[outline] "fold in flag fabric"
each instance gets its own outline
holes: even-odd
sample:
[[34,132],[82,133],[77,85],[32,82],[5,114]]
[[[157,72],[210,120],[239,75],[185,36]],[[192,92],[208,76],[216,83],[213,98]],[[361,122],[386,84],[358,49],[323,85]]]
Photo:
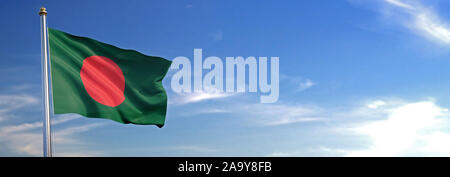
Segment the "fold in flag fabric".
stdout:
[[133,50],[126,50],[88,38],[75,36],[64,32],[49,28],[49,35],[51,75],[53,102],[53,109],[55,114],[76,113],[86,117],[111,119],[118,122],[127,124],[156,125],[160,127],[164,126],[167,107],[167,96],[161,82],[166,74],[172,62],[160,57],[148,56]]

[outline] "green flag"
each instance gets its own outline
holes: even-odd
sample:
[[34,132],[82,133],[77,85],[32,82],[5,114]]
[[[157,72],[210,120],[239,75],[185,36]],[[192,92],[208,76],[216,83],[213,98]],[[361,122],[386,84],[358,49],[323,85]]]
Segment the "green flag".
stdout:
[[74,113],[93,118],[104,118],[113,120],[121,123],[144,124],[144,125],[153,124],[161,128],[164,124],[167,106],[167,96],[161,82],[170,67],[171,61],[159,57],[147,56],[136,51],[123,49],[88,38],[75,36],[53,29],[49,28],[49,37],[52,87],[54,112],[55,114]]

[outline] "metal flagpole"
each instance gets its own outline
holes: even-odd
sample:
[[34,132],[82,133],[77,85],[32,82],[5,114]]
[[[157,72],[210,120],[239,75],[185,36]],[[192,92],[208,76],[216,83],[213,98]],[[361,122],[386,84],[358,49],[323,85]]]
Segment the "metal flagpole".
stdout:
[[41,45],[42,59],[41,61],[42,65],[43,97],[44,98],[43,111],[44,118],[43,125],[43,151],[44,157],[52,157],[52,147],[51,132],[50,117],[49,82],[49,72],[48,64],[49,66],[48,51],[48,36],[46,16],[47,15],[46,8],[42,7],[39,12],[41,19]]

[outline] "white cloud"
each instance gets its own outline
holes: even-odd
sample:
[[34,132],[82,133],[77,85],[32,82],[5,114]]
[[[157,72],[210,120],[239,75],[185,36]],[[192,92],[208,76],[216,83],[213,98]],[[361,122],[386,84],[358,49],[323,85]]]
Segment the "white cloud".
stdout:
[[[8,123],[10,125],[0,124],[0,143],[2,152],[10,152],[7,154],[27,155],[38,156],[42,155],[42,133],[41,129],[43,124],[42,121],[34,121],[36,122],[15,123]],[[38,99],[32,96],[19,94],[15,95],[0,95],[0,120],[8,119],[9,122],[24,122],[24,118],[19,121],[13,121],[11,118],[23,109],[36,108],[31,115],[28,120],[35,120],[34,117],[41,117],[38,107]],[[77,133],[90,130],[95,127],[99,126],[99,124],[89,124],[77,126],[70,126],[69,128],[61,129],[55,129],[55,126],[71,121],[80,117],[79,115],[71,114],[67,114],[65,115],[60,115],[52,117],[52,129],[53,140],[55,147],[64,147],[70,145],[82,144],[82,141],[76,138]],[[55,151],[55,156],[66,154],[81,154],[77,152],[59,151]],[[37,112],[37,116],[33,115]]]
[[296,91],[303,91],[315,85],[316,84],[309,79],[305,79],[305,80],[304,82],[300,82],[300,83]]
[[[67,128],[54,131],[52,135],[53,137],[54,147],[56,147],[54,152],[55,156],[64,156],[64,154],[74,156],[91,156],[94,154],[102,154],[87,147],[86,143],[81,139],[77,137],[80,133],[89,131],[98,127],[105,125],[105,123],[91,123],[87,124],[75,126],[71,126]],[[86,148],[82,151],[79,150],[80,147],[84,147]]]
[[418,34],[424,36],[429,39],[437,42],[446,44],[450,44],[450,27],[448,23],[438,16],[436,12],[429,8],[427,8],[423,5],[414,1],[407,1],[409,2],[398,0],[384,0],[383,2],[389,6],[393,7],[393,10],[388,11],[389,16],[406,16],[406,18],[401,18],[404,25]]
[[[448,109],[439,106],[432,100],[424,101],[399,104],[390,108],[381,108],[383,107],[374,108],[385,114],[384,119],[370,121],[358,124],[354,127],[350,128],[350,131],[358,135],[367,136],[371,143],[367,149],[351,151],[347,151],[346,156],[431,156],[450,155],[450,142],[449,144],[450,133],[448,130],[450,127],[450,117],[448,113]],[[376,100],[372,105],[381,102]]]
[[[34,129],[38,129],[42,128],[42,121],[38,121],[40,122],[26,123],[15,125],[4,126],[0,127],[0,141],[4,146],[4,148],[8,148],[8,150],[17,154],[27,155],[38,156],[42,155],[42,140],[43,136],[41,131],[33,131]],[[76,126],[71,126],[67,128],[56,130],[55,131],[54,126],[79,118],[81,116],[71,115],[64,115],[60,116],[53,117],[52,124],[53,128],[52,133],[54,147],[62,147],[76,145],[84,143],[75,137],[78,133],[88,131],[93,128],[103,125],[98,123],[92,124],[88,124]],[[77,152],[54,151],[55,156],[65,155],[73,154],[71,155],[77,154],[81,156],[86,156],[81,153]]]
[[232,95],[231,94],[219,93],[207,93],[203,92],[201,93],[195,93],[191,94],[188,98],[186,98],[185,102],[188,103],[197,102],[205,100],[221,98],[227,97]]
[[[292,151],[275,151],[267,156],[319,156],[323,155],[330,156],[450,156],[450,115],[447,108],[437,105],[435,100],[431,98],[422,101],[410,102],[390,98],[392,99],[379,99],[369,102],[363,102],[357,106],[341,112],[333,110],[327,113],[320,109],[310,109],[309,113],[322,118],[317,121],[334,121],[326,125],[333,125],[327,128],[334,135],[324,135],[327,136],[349,136],[352,140],[353,144],[334,144],[332,148],[320,144],[315,147],[311,146]],[[293,111],[289,109],[281,108],[281,111],[272,115],[279,115],[279,117],[287,115],[297,115],[293,117],[302,117],[305,113]],[[291,112],[284,115],[281,112]],[[266,112],[262,111],[261,116]]]
[[104,123],[89,123],[91,124],[86,124],[78,126],[72,126],[59,131],[55,131],[55,135],[54,135],[56,138],[61,137],[60,140],[61,141],[66,141],[67,136],[75,135],[76,133],[88,131],[92,129],[92,128],[96,128],[96,127],[104,125]]
[[0,121],[4,120],[9,117],[8,114],[9,113],[15,110],[29,106],[37,103],[39,101],[35,97],[27,95],[0,95]]
[[[8,150],[17,154],[25,155],[38,156],[42,156],[42,140],[43,136],[41,131],[28,131],[29,129],[37,127],[27,126],[24,124],[17,126],[22,127],[29,127],[21,130],[9,131],[3,131],[0,135],[0,142],[2,142]],[[78,145],[83,144],[82,141],[74,137],[76,135],[81,132],[87,131],[103,124],[85,124],[87,125],[73,126],[72,127],[60,130],[52,130],[53,143],[54,147],[62,147]],[[54,155],[58,156],[66,154],[75,154],[70,152],[58,151],[54,151]],[[1,128],[10,129],[13,127],[5,126]],[[82,153],[76,152],[77,155],[84,156]],[[33,123],[30,125],[37,125],[40,123]],[[42,124],[39,125],[42,127]]]
[[19,85],[14,85],[10,87],[10,90],[14,92],[22,92],[22,91],[31,89],[37,87],[37,85],[29,84],[21,84]]
[[292,91],[295,92],[300,92],[310,88],[317,84],[310,79],[301,77],[300,77],[285,75],[281,75],[280,77],[283,81],[287,81],[285,83],[289,85],[289,88],[292,88]]
[[408,9],[415,9],[414,7],[401,1],[397,0],[385,0],[385,2],[389,3],[396,6]]
[[177,93],[173,95],[173,98],[168,99],[169,103],[170,104],[177,105],[181,105],[190,103],[194,103],[207,100],[218,99],[225,98],[236,95],[236,93],[216,92],[209,92],[201,91],[203,92],[185,93]]
[[[37,128],[41,128],[43,126],[43,122],[41,121],[37,122],[29,123],[25,123],[17,125],[4,126],[0,131],[3,134],[16,132],[25,131]],[[55,125],[69,121],[80,117],[81,116],[73,115],[61,115],[63,116],[58,116],[51,119],[51,124],[54,125]]]
[[[274,126],[305,122],[315,122],[325,120],[320,116],[324,116],[323,112],[320,107],[309,105],[303,105],[295,103],[286,103],[280,102],[271,104],[251,103],[246,103],[245,98],[241,97],[236,99],[223,101],[219,104],[204,105],[200,107],[190,108],[188,112],[180,111],[184,113],[178,116],[194,116],[204,114],[219,114],[232,115],[232,117],[240,118],[254,125],[263,126]],[[240,103],[242,104],[235,104]]]
[[256,104],[249,106],[243,106],[241,112],[245,112],[251,116],[252,120],[261,124],[270,126],[290,124],[294,123],[305,122],[322,121],[320,109],[316,107],[300,105],[296,104],[283,104]]
[[0,142],[2,142],[3,146],[7,151],[15,153],[15,154],[26,155],[38,156],[42,154],[42,133],[12,133],[10,134],[1,134],[0,137]]
[[201,107],[201,109],[190,110],[188,114],[191,116],[201,114],[229,114],[247,121],[253,125],[264,126],[275,126],[284,125],[303,122],[311,122],[324,121],[323,117],[320,117],[324,116],[323,112],[319,107],[307,105],[303,105],[294,103],[286,103],[264,104],[257,103],[255,104],[236,104],[236,102],[242,102],[242,100],[233,100],[233,102],[224,102],[225,105],[214,105],[210,107],[208,106]]
[[381,100],[377,100],[367,105],[367,107],[371,109],[375,109],[386,104],[386,102]]
[[0,95],[0,107],[1,105],[0,111],[3,112],[11,111],[11,110],[23,107],[24,106],[30,104],[35,103],[39,100],[37,98],[27,95]]

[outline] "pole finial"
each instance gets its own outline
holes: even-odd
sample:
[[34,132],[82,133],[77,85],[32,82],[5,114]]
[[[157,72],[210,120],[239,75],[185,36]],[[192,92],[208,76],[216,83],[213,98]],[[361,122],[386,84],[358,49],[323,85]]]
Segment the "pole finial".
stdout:
[[47,15],[47,12],[45,7],[41,7],[39,13],[40,16],[45,15]]

